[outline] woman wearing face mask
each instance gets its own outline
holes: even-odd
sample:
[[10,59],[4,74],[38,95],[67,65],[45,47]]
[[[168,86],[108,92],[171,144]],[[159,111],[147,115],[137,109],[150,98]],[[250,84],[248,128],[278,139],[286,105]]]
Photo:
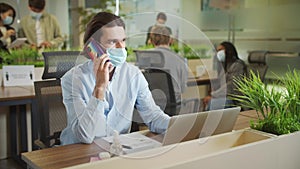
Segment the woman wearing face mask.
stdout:
[[15,29],[9,25],[12,25],[14,21],[16,14],[16,13],[13,7],[5,3],[0,3],[0,50],[3,50],[8,52],[7,46],[16,39],[15,33]]
[[[246,74],[246,66],[244,62],[240,59],[239,58],[236,49],[232,43],[224,41],[217,48],[217,57],[218,61],[222,64],[219,64],[218,71],[220,79],[220,84],[219,84],[217,89],[212,89],[212,90],[209,96],[206,96],[203,100],[204,105],[206,110],[209,110],[226,108],[234,106],[236,104],[228,97],[232,94],[237,94],[237,91],[233,80],[234,78],[238,78]],[[223,81],[222,79],[223,76]]]

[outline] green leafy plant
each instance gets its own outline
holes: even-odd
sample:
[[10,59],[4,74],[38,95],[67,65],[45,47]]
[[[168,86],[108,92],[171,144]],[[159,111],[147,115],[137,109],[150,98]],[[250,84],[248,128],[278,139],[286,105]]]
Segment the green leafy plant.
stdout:
[[[295,70],[293,71],[288,71],[284,77],[278,77],[280,82],[285,89],[285,91],[280,91],[273,89],[268,89],[266,85],[261,81],[258,75],[251,71],[249,77],[245,76],[241,78],[234,79],[234,82],[237,87],[237,90],[242,94],[238,95],[232,95],[232,99],[239,102],[241,106],[256,110],[258,118],[258,121],[250,121],[250,127],[258,130],[275,134],[279,135],[291,133],[300,130],[300,72]],[[275,83],[272,85],[276,85]]]
[[37,50],[29,48],[24,47],[24,48],[10,50],[10,52],[9,53],[5,51],[0,51],[0,56],[2,57],[3,61],[3,62],[1,66],[2,68],[2,65],[35,65],[35,66],[39,67],[43,66],[43,60],[38,59],[41,57],[41,56]]

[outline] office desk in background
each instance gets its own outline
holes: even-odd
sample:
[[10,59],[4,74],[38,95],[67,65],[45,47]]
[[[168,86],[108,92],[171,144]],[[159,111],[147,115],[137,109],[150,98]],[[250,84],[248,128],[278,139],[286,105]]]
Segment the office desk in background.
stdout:
[[188,78],[187,86],[194,86],[199,85],[197,86],[204,85],[209,85],[214,82],[213,81],[218,79],[218,76],[216,71],[211,71],[207,72],[201,76],[199,77],[195,76],[194,77],[195,73],[190,74]]
[[[9,120],[10,142],[10,150],[12,158],[18,161],[21,161],[20,156],[20,152],[27,152],[29,147],[28,140],[27,126],[26,109],[26,105],[33,105],[35,95],[33,86],[6,87],[1,86],[0,91],[0,106],[9,106]],[[36,132],[36,127],[32,125],[32,137],[35,138],[34,135]],[[20,132],[17,130],[20,129]],[[33,115],[30,116],[34,117]],[[20,135],[17,134],[20,133]]]
[[[22,159],[26,162],[28,166],[34,169],[42,169],[59,168],[68,167],[81,164],[90,162],[90,157],[97,157],[99,153],[105,151],[94,143],[91,144],[74,144],[63,146],[51,148],[40,150],[30,152],[22,153]],[[255,116],[256,112],[251,110],[250,111],[244,112],[239,115],[233,130],[243,129],[249,127],[249,122],[251,118],[255,120]]]

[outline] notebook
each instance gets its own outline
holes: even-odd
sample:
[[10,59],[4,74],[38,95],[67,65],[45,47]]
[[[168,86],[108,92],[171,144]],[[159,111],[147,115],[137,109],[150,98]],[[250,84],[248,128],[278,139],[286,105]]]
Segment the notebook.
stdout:
[[234,107],[232,108],[214,110],[196,113],[179,115],[171,117],[169,124],[163,139],[162,145],[167,145],[181,142],[195,139],[223,133],[232,131],[239,113],[242,107]]
[[[135,132],[131,133],[118,135],[120,136],[118,137],[121,145],[122,145],[124,154],[128,154],[141,151],[150,149],[158,147],[162,146],[161,145],[161,143],[157,141],[146,136],[139,132]],[[107,136],[109,137],[104,137],[96,139],[94,141],[98,146],[107,151],[111,150],[110,149],[110,146],[113,142],[113,136]]]

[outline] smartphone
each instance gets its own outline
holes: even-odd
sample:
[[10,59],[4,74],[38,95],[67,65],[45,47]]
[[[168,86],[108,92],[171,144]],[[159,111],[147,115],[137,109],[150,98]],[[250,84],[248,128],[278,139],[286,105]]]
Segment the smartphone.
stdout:
[[84,49],[86,54],[93,60],[97,57],[99,57],[103,55],[104,54],[103,50],[100,46],[97,41],[92,38],[91,37],[85,46]]

